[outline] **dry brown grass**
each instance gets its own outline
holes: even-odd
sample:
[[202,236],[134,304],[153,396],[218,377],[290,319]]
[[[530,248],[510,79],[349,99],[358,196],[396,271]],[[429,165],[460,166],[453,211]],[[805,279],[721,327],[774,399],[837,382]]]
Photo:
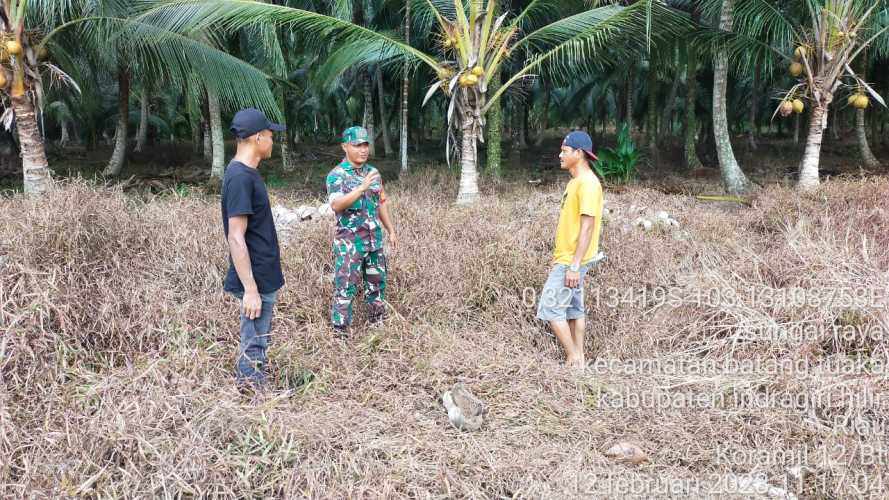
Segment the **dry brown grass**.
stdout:
[[[889,181],[873,180],[829,183],[818,195],[800,197],[778,186],[759,193],[753,209],[709,205],[643,188],[607,196],[610,207],[646,206],[666,210],[681,221],[683,233],[622,231],[620,219],[609,220],[602,238],[609,259],[590,277],[588,349],[601,360],[658,361],[805,360],[812,369],[806,376],[759,373],[624,373],[607,369],[575,378],[558,366],[559,351],[521,300],[526,288],[537,290],[545,280],[559,199],[558,191],[509,185],[473,208],[452,207],[453,192],[436,175],[416,175],[391,190],[403,249],[391,258],[390,302],[396,312],[381,331],[363,330],[347,345],[332,339],[326,325],[332,267],[329,223],[305,223],[283,252],[287,284],[277,309],[271,360],[275,392],[252,400],[236,391],[231,371],[237,340],[236,304],[219,290],[226,262],[216,199],[171,194],[148,200],[76,182],[42,200],[18,198],[0,200],[0,377],[0,490],[10,497],[111,497],[510,498],[620,497],[606,485],[608,479],[688,483],[679,497],[698,498],[727,474],[763,473],[774,486],[783,483],[794,460],[738,460],[745,453],[809,452],[804,486],[795,492],[806,498],[880,497],[889,491],[885,434],[851,433],[830,418],[844,415],[862,424],[885,425],[886,400],[864,408],[841,398],[851,392],[886,397],[886,377],[832,372],[827,362],[853,358],[886,360],[887,337],[845,340],[829,333],[801,342],[765,341],[755,333],[776,325],[848,325],[889,330],[887,304],[823,305],[766,304],[748,290],[874,289],[886,293],[889,263]],[[708,409],[606,408],[605,399],[630,391],[676,398],[682,394],[822,396],[816,403],[792,409],[722,406]],[[454,382],[463,382],[487,403],[490,418],[481,432],[466,435],[449,427],[439,396]],[[620,439],[637,442],[650,459],[640,466],[614,464],[602,453]],[[735,290],[745,298],[729,303],[701,304],[694,290]],[[610,308],[608,290],[649,290],[648,298]],[[668,290],[672,301],[658,304],[656,290]]]

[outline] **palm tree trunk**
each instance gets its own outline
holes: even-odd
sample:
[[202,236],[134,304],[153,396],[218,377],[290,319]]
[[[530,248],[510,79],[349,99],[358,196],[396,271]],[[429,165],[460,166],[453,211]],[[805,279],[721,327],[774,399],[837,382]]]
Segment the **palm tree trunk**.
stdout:
[[426,138],[425,119],[424,119],[426,108],[424,107],[416,110],[416,115],[417,133],[415,134],[414,149],[415,153],[419,153],[423,142]]
[[794,133],[794,144],[799,144],[800,133],[801,123],[801,114],[795,114]]
[[203,151],[204,160],[208,164],[212,165],[213,157],[213,149],[212,138],[210,128],[209,119],[204,119],[202,123]]
[[[501,162],[502,154],[502,107],[499,99],[489,109],[486,115],[486,142],[487,152],[486,172],[491,178],[499,179],[502,175],[502,166]],[[488,89],[488,93],[495,93],[500,87],[502,83],[501,79],[501,75],[498,70],[492,77]]]
[[282,170],[286,172],[291,172],[296,169],[294,163],[293,165],[291,148],[289,139],[287,138],[288,132],[284,131],[284,138],[280,142],[280,147],[282,163]]
[[374,122],[373,99],[373,93],[371,76],[368,69],[362,71],[363,77],[364,114],[363,121],[363,127],[367,129],[370,140],[369,149],[369,157],[375,157],[375,137]]
[[202,142],[201,127],[201,123],[192,116],[190,120],[191,131],[192,139],[192,152],[193,156],[197,157],[201,152]]
[[841,127],[841,123],[840,118],[839,109],[834,109],[827,112],[827,123],[828,125],[827,130],[829,130],[831,134],[831,139],[834,141],[839,141],[840,137],[839,132]]
[[286,94],[286,90],[284,85],[276,85],[276,99],[279,107],[283,113],[283,119],[280,123],[287,128],[282,134],[280,145],[282,168],[285,172],[293,171],[295,167],[292,160],[291,145],[291,128],[296,129],[288,126],[287,119],[290,115],[290,111]]
[[125,162],[128,130],[130,85],[129,74],[126,69],[121,66],[118,70],[118,83],[119,87],[118,100],[118,122],[115,135],[115,147],[113,151],[111,159],[102,174],[109,177],[119,175]]
[[224,157],[225,153],[224,146],[224,138],[222,126],[220,104],[217,95],[208,89],[207,92],[212,144],[211,177],[222,178],[224,173]]
[[677,72],[672,84],[671,88],[664,106],[664,108],[661,120],[661,132],[666,133],[672,136],[673,130],[673,112],[678,91],[681,80]]
[[757,109],[759,104],[759,94],[761,67],[761,62],[757,61],[754,72],[750,108],[750,126],[748,134],[748,145],[750,149],[754,151],[758,149],[756,138]]
[[515,108],[516,112],[513,117],[514,125],[517,130],[517,141],[518,149],[523,150],[528,148],[526,129],[527,106],[525,100],[517,97],[515,101]]
[[695,170],[703,166],[697,154],[696,148],[698,127],[696,112],[697,86],[697,52],[693,45],[686,42],[684,46],[686,50],[686,89],[685,110],[684,143],[686,169],[691,170]]
[[377,66],[376,73],[378,100],[382,133],[384,145],[384,155],[387,157],[391,157],[393,152],[390,136],[389,125],[385,109],[385,97],[383,79],[379,66]]
[[[408,147],[409,91],[409,67],[405,58],[405,62],[402,86],[401,115],[400,151],[401,167],[401,172],[408,172]],[[406,6],[405,23],[405,43],[410,46],[410,31],[411,13],[410,9],[411,1],[404,2]]]
[[59,146],[63,148],[70,142],[69,127],[69,121],[63,117],[61,120],[61,135],[59,143]]
[[606,103],[606,99],[604,95],[601,101],[599,109],[600,109],[601,127],[601,135],[603,136],[607,133],[608,111]]
[[[535,141],[535,146],[540,147],[544,141],[545,135],[549,125],[550,96],[550,92],[548,88],[544,86],[543,88],[544,96],[543,109],[541,119],[541,126]],[[593,133],[589,129],[588,132]]]
[[634,100],[634,96],[635,74],[636,76],[635,66],[631,65],[626,83],[625,104],[625,120],[629,130],[630,136],[632,136],[634,132],[633,114]]
[[660,157],[657,142],[657,71],[653,57],[649,60],[648,83],[648,123],[647,125],[648,131],[647,135],[649,156],[652,166],[657,166],[660,162]]
[[[714,68],[713,115],[713,129],[722,177],[725,190],[730,194],[739,194],[745,192],[749,189],[749,181],[738,164],[734,155],[731,142],[726,110],[728,65],[726,50],[721,50],[716,56]],[[733,24],[733,14],[734,0],[723,0],[720,23],[721,31],[731,31]]]
[[865,165],[869,168],[873,168],[881,166],[880,162],[874,155],[869,145],[867,137],[866,129],[865,110],[861,109],[856,109],[856,132],[860,154]]
[[820,183],[819,176],[819,170],[820,154],[823,138],[823,134],[827,124],[827,117],[828,111],[827,106],[817,101],[812,108],[812,112],[810,117],[809,130],[805,150],[799,171],[799,178],[796,186],[799,191],[811,191],[817,189]]
[[136,152],[142,152],[147,141],[150,109],[150,94],[147,87],[143,90],[143,94],[141,100],[140,121],[139,128],[137,132],[137,141],[134,150]]
[[[400,151],[401,172],[405,173],[409,171],[408,160],[408,145],[409,137],[408,133],[409,123],[409,80],[406,75],[402,83],[402,94],[400,102],[400,141],[399,145]],[[407,68],[404,73],[407,74]]]
[[474,203],[479,197],[477,177],[476,146],[476,136],[474,124],[469,123],[467,119],[462,125],[461,150],[460,162],[461,164],[461,174],[457,204],[465,205]]
[[33,104],[27,94],[11,97],[12,104],[15,114],[15,122],[21,150],[23,173],[23,189],[26,194],[40,194],[50,191],[54,185],[45,152],[45,145],[38,127],[36,115]]

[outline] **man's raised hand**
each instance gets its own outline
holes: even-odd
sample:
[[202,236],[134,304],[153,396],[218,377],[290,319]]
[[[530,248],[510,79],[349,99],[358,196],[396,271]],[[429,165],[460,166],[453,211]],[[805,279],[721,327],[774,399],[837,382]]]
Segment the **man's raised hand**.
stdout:
[[368,191],[373,183],[378,180],[379,180],[380,176],[379,172],[375,171],[366,176],[363,181],[360,189],[364,192]]

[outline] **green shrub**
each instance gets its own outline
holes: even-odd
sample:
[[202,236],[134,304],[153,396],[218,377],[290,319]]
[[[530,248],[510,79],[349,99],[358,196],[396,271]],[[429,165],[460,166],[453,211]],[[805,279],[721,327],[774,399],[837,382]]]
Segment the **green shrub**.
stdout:
[[592,165],[599,177],[609,182],[626,184],[637,178],[638,173],[637,166],[640,159],[640,154],[629,134],[629,127],[624,123],[618,132],[616,148],[603,148],[598,154],[598,160]]

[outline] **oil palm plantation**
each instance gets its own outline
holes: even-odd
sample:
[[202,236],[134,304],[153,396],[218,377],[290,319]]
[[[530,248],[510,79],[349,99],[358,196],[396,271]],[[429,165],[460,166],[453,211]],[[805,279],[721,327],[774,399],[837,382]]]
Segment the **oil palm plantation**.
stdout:
[[[358,24],[308,10],[247,0],[150,0],[142,4],[148,8],[137,19],[155,26],[177,31],[189,31],[217,28],[232,30],[263,23],[286,26],[326,47],[334,45],[338,48],[327,62],[329,74],[339,74],[356,65],[383,64],[423,64],[436,76],[429,87],[427,98],[440,91],[447,97],[448,129],[459,142],[461,175],[458,203],[472,203],[478,198],[477,141],[482,140],[486,111],[515,83],[543,72],[563,83],[602,66],[598,56],[606,45],[624,57],[647,50],[649,42],[686,28],[685,17],[656,0],[642,0],[626,7],[610,3],[593,8],[579,0],[532,0],[518,13],[505,12],[496,14],[496,0],[430,0],[412,3],[412,18],[427,20],[437,42],[434,50],[424,51],[407,44],[397,31],[372,30]],[[507,62],[513,62],[514,68],[497,91],[490,92],[488,78],[499,73]],[[446,144],[449,152],[453,141],[450,132]]]

